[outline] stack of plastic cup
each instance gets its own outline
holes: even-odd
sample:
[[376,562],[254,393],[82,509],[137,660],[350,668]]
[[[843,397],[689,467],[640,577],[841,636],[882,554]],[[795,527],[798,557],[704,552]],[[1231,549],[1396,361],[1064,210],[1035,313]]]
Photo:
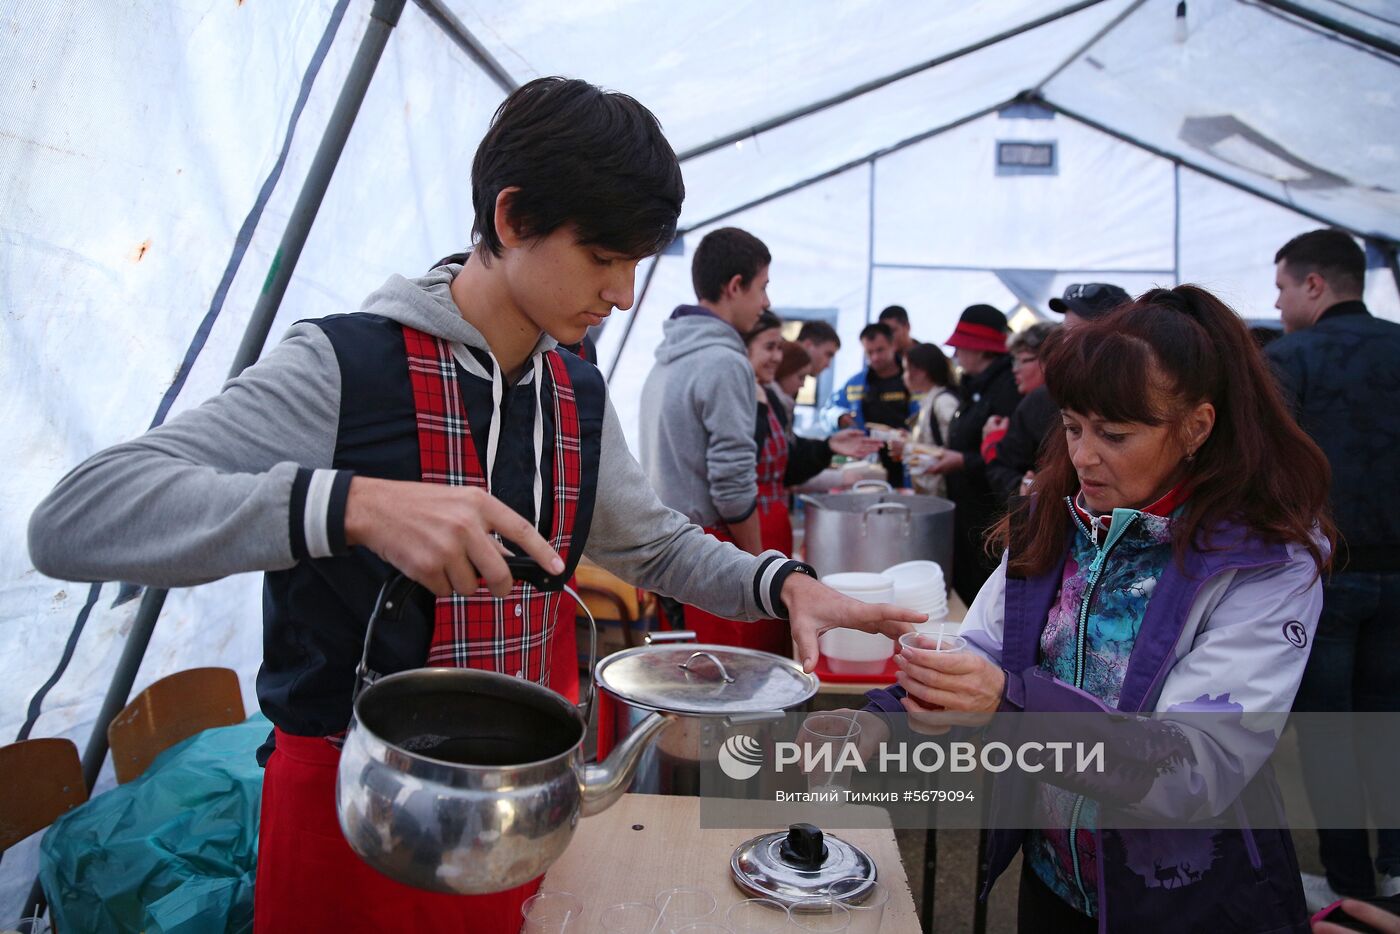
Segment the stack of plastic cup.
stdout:
[[[894,641],[883,635],[852,629],[841,628],[825,632],[820,639],[820,649],[832,673],[859,675],[877,675],[883,672],[889,659],[894,655]],[[870,603],[892,603],[894,592],[894,582],[887,575],[859,572],[845,572],[826,575],[821,578],[822,583],[841,593],[858,600]]]
[[915,626],[917,631],[930,632],[945,630],[956,631],[958,625],[945,623],[948,611],[946,586],[941,566],[937,562],[925,560],[914,560],[892,566],[882,573],[894,582],[893,603],[928,615],[928,621]]

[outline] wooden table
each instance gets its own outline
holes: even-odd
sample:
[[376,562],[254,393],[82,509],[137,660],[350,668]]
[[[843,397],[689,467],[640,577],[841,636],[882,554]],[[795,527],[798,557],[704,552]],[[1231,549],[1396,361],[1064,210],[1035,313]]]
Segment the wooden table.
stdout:
[[[582,820],[569,847],[544,877],[543,890],[572,892],[585,902],[584,931],[596,930],[598,912],[611,905],[627,901],[651,901],[657,892],[674,886],[694,885],[706,887],[718,898],[720,912],[747,897],[730,879],[730,857],[737,846],[756,835],[785,828],[782,804],[773,805],[773,824],[752,829],[700,829],[700,798],[627,794],[604,813]],[[882,934],[914,934],[921,930],[892,829],[880,829],[840,830],[839,836],[869,853],[891,894],[881,925]]]

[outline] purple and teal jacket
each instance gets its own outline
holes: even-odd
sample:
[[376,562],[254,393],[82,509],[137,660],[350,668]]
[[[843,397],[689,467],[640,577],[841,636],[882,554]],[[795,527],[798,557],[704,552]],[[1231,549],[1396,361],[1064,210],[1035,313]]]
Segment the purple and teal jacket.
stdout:
[[[1205,549],[1190,548],[1180,563],[1172,555],[1169,520],[1149,511],[1119,510],[1097,521],[1068,503],[1076,522],[1060,565],[1034,578],[1008,577],[1006,558],[972,604],[961,631],[974,649],[1007,673],[1002,711],[1287,713],[1300,681],[1321,607],[1321,580],[1306,548],[1264,542],[1236,526],[1218,526]],[[1233,717],[1172,721],[1169,715],[1148,726],[1162,731],[1140,746],[1145,760],[1132,767],[1080,778],[1083,787],[1039,783],[1031,791],[1043,827],[1064,826],[1041,831],[993,830],[989,842],[986,894],[1020,849],[1041,880],[1071,905],[1098,918],[1100,931],[1306,932],[1309,928],[1292,841],[1284,825],[1278,790],[1267,762],[1286,718],[1279,715],[1274,731],[1246,727]],[[1164,823],[1197,820],[1234,811],[1233,829],[1099,829],[1095,817],[1100,804]],[[1028,789],[1004,772],[993,785],[992,812],[1011,813],[1012,798]],[[868,709],[901,715],[901,688],[870,692]],[[1247,815],[1261,813],[1270,829],[1252,827]]]

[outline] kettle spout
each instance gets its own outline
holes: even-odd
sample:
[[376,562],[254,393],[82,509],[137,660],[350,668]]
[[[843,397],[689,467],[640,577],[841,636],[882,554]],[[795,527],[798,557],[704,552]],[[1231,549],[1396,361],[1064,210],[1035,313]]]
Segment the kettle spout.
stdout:
[[585,765],[583,774],[581,812],[582,817],[592,816],[610,807],[624,792],[631,782],[641,755],[656,736],[678,718],[673,714],[651,713],[600,763]]

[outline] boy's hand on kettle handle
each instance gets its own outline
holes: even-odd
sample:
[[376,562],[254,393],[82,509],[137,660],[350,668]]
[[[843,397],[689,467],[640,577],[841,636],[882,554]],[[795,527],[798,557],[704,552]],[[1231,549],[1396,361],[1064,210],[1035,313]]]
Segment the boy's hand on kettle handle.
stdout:
[[345,528],[348,544],[367,547],[407,576],[440,596],[474,593],[483,580],[494,596],[503,597],[510,591],[514,579],[502,555],[507,551],[494,534],[514,542],[552,575],[562,572],[564,565],[558,555],[525,518],[480,488],[388,480],[357,476],[352,478],[346,503]]
[[803,574],[792,573],[784,581],[781,598],[787,608],[792,634],[804,671],[810,672],[814,669],[819,652],[818,639],[821,633],[834,628],[850,628],[879,633],[894,638],[913,630],[913,624],[926,621],[927,614],[888,604],[868,604],[846,596]]

